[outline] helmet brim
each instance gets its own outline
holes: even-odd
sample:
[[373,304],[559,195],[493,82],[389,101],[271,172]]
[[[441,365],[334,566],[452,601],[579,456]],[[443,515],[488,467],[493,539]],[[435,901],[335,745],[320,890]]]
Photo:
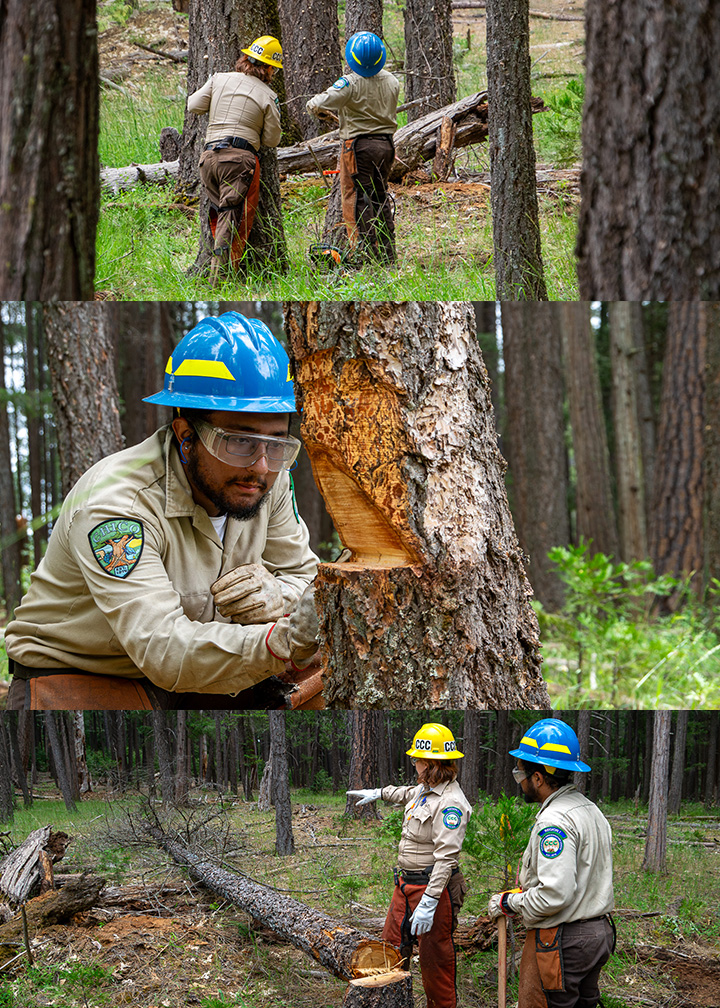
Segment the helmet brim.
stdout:
[[464,754],[456,750],[448,753],[429,753],[425,751],[420,751],[413,749],[406,752],[406,755],[420,759],[427,760],[440,760],[464,758]]
[[551,766],[556,768],[582,772],[589,772],[592,767],[580,760],[564,760],[538,753],[534,753],[535,758],[531,758],[527,752],[519,749],[509,751],[509,755],[522,760],[527,763],[533,763],[539,765]]
[[293,397],[244,399],[170,392],[162,390],[152,396],[146,397],[142,401],[154,404],[182,408],[182,407],[209,411],[243,412],[260,413],[293,413],[297,411],[297,406]]

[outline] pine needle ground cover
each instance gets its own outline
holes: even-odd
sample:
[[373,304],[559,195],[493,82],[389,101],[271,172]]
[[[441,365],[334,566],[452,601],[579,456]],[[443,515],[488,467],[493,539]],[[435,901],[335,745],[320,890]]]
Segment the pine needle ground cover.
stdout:
[[[328,191],[321,176],[290,176],[283,182],[283,218],[290,262],[286,273],[271,269],[227,282],[218,290],[221,297],[272,299],[364,299],[403,298],[492,300],[494,294],[487,144],[458,151],[458,179],[393,186],[399,259],[394,269],[366,266],[358,271],[322,273],[309,261],[308,248],[322,233]],[[117,0],[101,4],[101,74],[111,81],[102,91],[100,157],[104,167],[157,163],[159,130],[168,125],[181,130],[187,93],[185,66],[153,55],[138,45],[149,45],[166,50],[182,46],[187,36],[187,19],[173,12],[168,2],[143,2],[135,12]],[[582,21],[531,20],[531,57],[533,61],[533,92],[544,99],[549,110],[534,116],[539,169],[538,180],[544,264],[550,299],[567,301],[577,297],[574,249],[578,203],[579,106],[567,86],[581,73]],[[200,228],[194,209],[179,204],[171,186],[146,185],[114,195],[103,195],[98,233],[96,285],[99,296],[116,299],[202,299],[219,294],[203,278],[186,275],[197,256]],[[486,88],[484,10],[455,11],[454,44],[458,98]],[[402,11],[397,5],[387,4],[384,31],[389,50],[389,66],[401,66],[403,55]],[[560,0],[550,0],[547,11],[560,10]]]
[[[108,794],[103,809],[100,801],[85,802],[70,816],[56,798],[35,802],[30,819],[18,810],[8,840],[16,845],[38,824],[51,823],[75,836],[61,865],[66,872],[88,870],[111,878],[101,905],[69,924],[52,926],[34,939],[35,968],[19,965],[0,981],[0,1007],[13,1008],[76,1003],[91,1008],[132,1004],[141,1008],[285,1008],[332,1008],[341,1004],[345,986],[300,952],[194,882],[160,850],[137,839],[137,821],[143,815],[141,798]],[[718,988],[711,985],[720,967],[720,911],[716,896],[720,882],[720,865],[711,844],[720,822],[700,806],[688,806],[669,822],[668,872],[660,877],[641,872],[648,809],[626,801],[601,805],[613,825],[618,946],[600,981],[608,1008],[630,1008],[640,1003],[671,1004],[677,1008],[711,1008]],[[344,818],[345,796],[313,791],[292,791],[295,854],[282,859],[274,854],[275,815],[228,795],[222,803],[214,791],[193,789],[188,807],[168,813],[168,821],[184,837],[201,830],[204,854],[332,917],[379,934],[390,897],[399,826],[397,813],[382,805],[383,821],[357,821]],[[490,934],[489,944],[471,939],[473,923],[491,934],[486,917],[487,896],[500,886],[525,845],[534,810],[513,796],[485,800],[475,810],[462,855],[462,866],[471,886],[458,929],[458,983],[461,1005],[492,1008],[497,1004],[497,949]],[[416,1007],[424,1005],[417,961],[412,968]],[[677,951],[696,964],[684,970],[681,956],[669,965],[661,956]],[[522,946],[520,929],[511,935],[510,950]],[[509,1004],[517,997],[515,978],[509,988]]]

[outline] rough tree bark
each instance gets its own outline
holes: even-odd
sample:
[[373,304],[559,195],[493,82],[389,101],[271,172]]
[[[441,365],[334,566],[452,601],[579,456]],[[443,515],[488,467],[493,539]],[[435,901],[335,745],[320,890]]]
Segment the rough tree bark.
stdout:
[[303,419],[303,436],[317,482],[344,545],[352,551],[351,562],[321,565],[316,582],[326,702],[331,706],[380,708],[487,707],[535,707],[550,704],[540,671],[538,628],[503,483],[504,463],[497,449],[487,376],[474,334],[472,307],[462,303],[370,303],[290,302],[286,307],[286,321]]
[[[360,711],[354,710],[348,714],[351,746],[348,788],[354,790],[374,788],[380,783],[378,749],[379,719],[382,715],[377,711]],[[345,815],[358,819],[380,819],[377,801],[358,807],[356,798],[348,796],[346,802]]]
[[340,43],[336,0],[277,0],[283,40],[283,75],[287,100],[287,113],[294,127],[293,133],[284,140],[317,137],[326,127],[316,118],[309,115],[304,108],[309,98],[329,87],[341,75]]
[[425,99],[407,109],[408,122],[421,118],[428,113],[455,101],[456,91],[453,62],[453,42],[451,5],[450,0],[406,0],[404,7],[405,69],[405,102]]
[[614,556],[618,555],[619,541],[612,492],[608,443],[603,411],[594,333],[590,324],[590,305],[586,302],[566,302],[560,306],[562,325],[565,370],[576,477],[576,540],[584,539],[592,542],[592,551]]
[[580,295],[582,299],[665,300],[711,299],[720,296],[720,147],[718,128],[720,117],[720,7],[714,0],[636,0],[632,3],[609,3],[605,0],[590,0],[586,4],[586,91],[582,134],[583,168],[581,179],[581,205],[577,246]]
[[345,42],[356,32],[361,30],[370,31],[382,37],[383,33],[383,0],[346,0],[345,7]]
[[7,0],[0,9],[0,274],[0,288],[5,298],[42,300],[94,298],[95,240],[99,201],[99,166],[98,153],[99,105],[96,0]]
[[717,577],[720,570],[720,302],[715,301],[706,305],[707,323],[707,346],[705,370],[705,415],[704,438],[705,480],[705,508],[706,522],[704,580],[707,585],[710,578]]
[[547,300],[541,249],[532,124],[529,41],[529,0],[488,0],[486,9],[487,23],[487,62],[491,175],[491,201],[496,282],[496,298],[504,300]]
[[[191,0],[189,17],[188,93],[192,93],[204,84],[213,73],[232,70],[241,52],[254,38],[267,34],[281,37],[276,4],[271,0],[233,0],[220,4],[210,0]],[[248,240],[246,261],[251,265],[272,264],[281,269],[287,261],[287,251],[281,211],[276,149],[260,148],[261,187],[258,209]],[[213,242],[209,231],[208,200],[199,183],[198,165],[208,121],[207,115],[198,116],[186,110],[179,170],[179,188],[185,199],[191,202],[199,197],[199,215],[201,223],[201,240],[194,269],[200,271],[208,263]],[[271,83],[282,104],[285,95],[276,76]]]
[[176,862],[187,867],[192,878],[236,905],[266,926],[314,959],[335,976],[348,980],[363,975],[363,971],[383,967],[389,971],[400,963],[399,951],[392,946],[375,939],[369,934],[343,924],[268,887],[226,870],[204,860],[184,845],[150,826],[148,831],[156,843],[170,854]]
[[0,559],[6,619],[10,620],[21,597],[20,580],[21,552],[16,527],[16,507],[11,456],[9,421],[7,407],[7,394],[5,378],[5,345],[3,321],[0,317]]
[[71,812],[76,812],[76,806],[73,795],[74,791],[69,768],[66,761],[61,738],[62,726],[61,718],[62,712],[48,710],[45,714],[45,723],[48,742],[55,770],[58,788],[61,792],[66,808]]
[[343,1000],[343,1008],[413,1008],[412,982],[410,973],[397,971],[379,976],[355,979],[351,980]]
[[287,754],[286,717],[284,711],[269,711],[269,723],[273,756],[272,765],[272,782],[273,802],[276,814],[276,854],[283,856],[293,854],[295,847],[292,826],[292,811],[288,777],[289,773]]
[[565,434],[562,342],[556,305],[517,301],[502,303],[503,342],[505,365],[505,405],[507,416],[507,453],[512,482],[511,500],[519,539],[524,551],[529,555],[528,576],[537,597],[546,608],[557,610],[562,606],[564,594],[562,583],[547,556],[548,550],[555,546],[565,546],[570,540],[569,518],[567,505],[568,468]]
[[668,781],[671,718],[672,712],[667,710],[653,712],[653,734],[648,827],[642,870],[664,873],[666,868]]
[[676,720],[674,739],[672,767],[670,777],[670,783],[668,791],[668,814],[679,814],[682,798],[683,782],[685,767],[685,754],[689,715],[689,710],[678,710],[675,716]]
[[52,865],[62,859],[71,838],[62,831],[53,832],[49,825],[37,829],[28,834],[24,841],[6,857],[2,859],[0,877],[0,893],[16,904],[24,903],[49,874],[52,880]]
[[101,303],[59,302],[43,306],[48,360],[56,422],[63,494],[67,493],[81,475],[96,461],[123,447],[119,416],[118,395],[114,369],[114,353],[113,342],[106,325],[106,316]]

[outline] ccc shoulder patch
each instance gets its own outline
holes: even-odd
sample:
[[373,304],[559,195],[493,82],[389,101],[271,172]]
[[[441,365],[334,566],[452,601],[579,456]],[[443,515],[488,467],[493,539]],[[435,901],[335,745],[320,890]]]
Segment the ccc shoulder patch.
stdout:
[[455,829],[460,826],[462,818],[462,810],[456,807],[449,807],[443,810],[443,822],[446,828],[451,829]]
[[342,76],[332,85],[336,90],[341,90],[350,85],[350,82],[346,76]]
[[539,831],[540,842],[539,847],[542,856],[549,859],[553,859],[557,857],[562,853],[567,835],[560,827],[547,827]]
[[108,520],[96,526],[89,532],[88,536],[93,555],[102,569],[113,577],[126,578],[137,564],[141,556],[144,539],[144,531],[141,522],[133,519],[124,518]]

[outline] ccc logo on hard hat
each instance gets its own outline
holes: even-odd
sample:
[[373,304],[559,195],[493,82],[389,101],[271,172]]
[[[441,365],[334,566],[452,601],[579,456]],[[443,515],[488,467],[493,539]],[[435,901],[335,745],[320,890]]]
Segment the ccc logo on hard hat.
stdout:
[[456,749],[456,745],[454,741],[448,741],[444,743],[444,749],[446,752],[455,751]]
[[428,750],[432,750],[432,743],[430,740],[422,739],[416,739],[416,749]]

